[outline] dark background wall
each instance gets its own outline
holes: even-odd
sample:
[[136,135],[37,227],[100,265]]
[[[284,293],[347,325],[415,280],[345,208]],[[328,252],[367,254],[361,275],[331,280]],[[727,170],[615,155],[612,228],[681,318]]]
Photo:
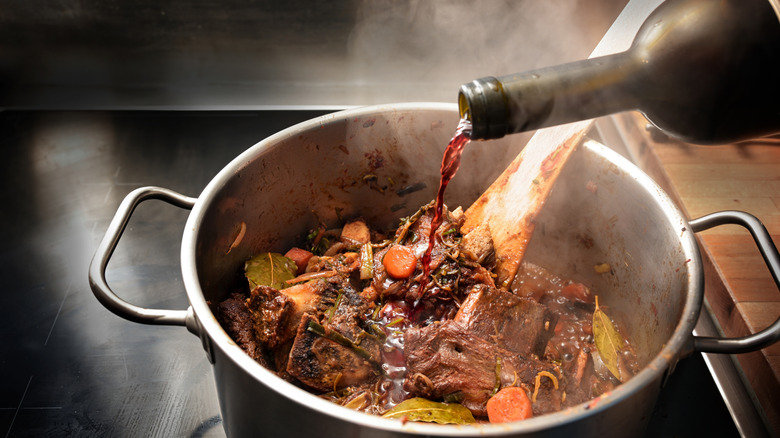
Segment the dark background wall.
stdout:
[[204,0],[200,1],[146,0],[0,0],[0,108],[218,107],[246,107],[358,105],[399,101],[454,101],[459,85],[476,77],[503,74],[570,61],[587,56],[625,4],[626,0],[484,0],[353,0],[335,1],[313,0]]

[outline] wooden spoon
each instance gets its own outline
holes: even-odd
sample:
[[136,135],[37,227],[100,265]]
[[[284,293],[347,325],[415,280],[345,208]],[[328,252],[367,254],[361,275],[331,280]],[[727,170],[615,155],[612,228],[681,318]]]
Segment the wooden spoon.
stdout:
[[[497,260],[497,284],[507,288],[513,280],[534,230],[534,221],[544,204],[559,174],[571,155],[593,124],[593,119],[559,126],[538,130],[521,152],[498,178],[465,212],[465,222],[462,228],[463,235],[474,233],[490,233]],[[627,5],[591,54],[590,58],[626,51],[642,23],[659,4],[662,0],[633,0]]]
[[534,229],[534,220],[543,206],[561,170],[593,123],[589,120],[538,131],[520,153],[499,177],[465,212],[465,222],[461,229],[464,236],[473,233],[490,233],[497,260],[497,285],[508,287],[514,278]]

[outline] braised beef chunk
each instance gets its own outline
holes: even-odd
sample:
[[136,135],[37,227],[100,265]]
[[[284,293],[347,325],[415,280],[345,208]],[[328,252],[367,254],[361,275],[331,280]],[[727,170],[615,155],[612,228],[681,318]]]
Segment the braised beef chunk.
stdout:
[[368,312],[368,304],[359,293],[351,290],[346,290],[341,293],[339,298],[334,306],[326,312],[329,326],[335,330],[366,348],[371,350],[376,362],[379,360],[379,343],[375,341],[375,337],[368,334],[364,328],[365,324],[365,316]]
[[266,348],[271,349],[275,348],[285,341],[284,329],[285,323],[291,315],[293,303],[289,298],[272,287],[260,285],[251,291],[247,304],[248,311],[252,314],[254,323],[254,330],[257,338]]
[[221,302],[217,308],[217,317],[221,325],[232,339],[251,357],[267,367],[268,364],[263,355],[263,349],[256,338],[254,326],[254,320],[252,315],[246,307],[246,299],[243,294],[233,293],[229,298]]
[[[359,352],[364,351],[359,345],[355,348],[343,345],[333,338],[340,339],[344,336],[328,327],[322,325],[314,315],[306,313],[302,319],[290,353],[287,372],[309,387],[321,391],[331,391],[335,389],[374,381],[380,376],[377,367]],[[323,328],[322,332],[316,333],[316,327]]]
[[322,390],[367,383],[378,377],[377,366],[381,359],[381,340],[376,333],[365,331],[365,316],[368,311],[368,304],[359,293],[349,289],[347,282],[342,282],[339,295],[332,306],[317,317],[313,314],[305,314],[299,326],[290,352],[287,368],[288,372],[310,387]]
[[[486,416],[486,404],[491,395],[500,387],[518,385],[533,389],[537,374],[544,370],[558,377],[560,371],[552,364],[533,359],[520,360],[511,352],[497,346],[493,343],[475,335],[459,323],[450,320],[424,327],[408,329],[404,336],[404,346],[406,358],[407,372],[404,388],[415,396],[437,399],[456,399],[476,415]],[[539,392],[546,401],[539,400],[539,409],[546,411],[560,404],[561,392],[553,390],[550,380],[546,379]]]
[[332,306],[338,293],[327,281],[311,281],[289,287],[280,291],[267,286],[259,286],[252,290],[246,304],[254,319],[254,325],[257,338],[267,349],[273,349],[293,339],[296,333],[300,320],[304,313],[322,311]]
[[528,357],[532,354],[538,358],[543,356],[547,343],[553,334],[557,318],[548,308],[530,299],[525,299],[508,292],[481,284],[472,288],[466,300],[461,306],[454,319],[460,323],[476,336],[492,341],[501,347],[523,357]]

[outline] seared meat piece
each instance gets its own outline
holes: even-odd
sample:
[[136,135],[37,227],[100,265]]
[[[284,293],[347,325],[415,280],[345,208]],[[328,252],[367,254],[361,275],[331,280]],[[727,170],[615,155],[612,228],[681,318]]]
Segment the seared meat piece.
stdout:
[[337,306],[326,313],[329,320],[328,322],[329,326],[370,352],[373,360],[378,362],[380,359],[380,345],[375,336],[369,335],[364,329],[365,315],[369,313],[369,303],[358,293],[352,290],[343,290],[341,297],[337,302]]
[[329,309],[319,312],[320,318],[311,313],[305,314],[300,324],[290,353],[287,368],[288,372],[310,387],[325,391],[338,387],[350,386],[373,382],[378,376],[376,365],[381,361],[381,341],[375,333],[364,330],[365,316],[369,311],[369,303],[357,292],[351,289],[347,280],[339,283],[335,279],[330,279],[341,293]]
[[246,304],[254,319],[255,332],[258,340],[268,349],[274,349],[293,338],[304,313],[326,308],[334,302],[337,293],[330,288],[328,281],[320,280],[298,284],[280,291],[267,286],[259,286],[250,292],[250,296]]
[[293,305],[291,300],[274,288],[267,286],[259,285],[250,292],[250,297],[246,302],[246,306],[253,317],[254,323],[254,330],[257,338],[266,348],[271,349],[275,348],[285,341],[284,327],[286,322],[289,320]]
[[322,279],[299,284],[290,287],[279,291],[289,298],[293,304],[293,308],[290,319],[290,324],[285,331],[285,340],[289,340],[294,337],[301,319],[305,313],[314,313],[323,312],[328,309],[334,304],[338,294],[338,285],[336,284],[339,278],[335,276],[328,279]]
[[454,319],[476,336],[492,341],[500,347],[526,358],[533,354],[538,358],[543,356],[547,344],[554,333],[557,317],[546,307],[530,299],[521,298],[511,293],[482,284],[478,284],[471,289],[467,298],[461,306]]
[[[328,332],[335,336],[342,335],[329,326],[322,326],[315,316],[307,313],[303,316],[294,341],[287,366],[287,372],[304,384],[314,389],[325,392],[339,388],[373,382],[379,377],[378,368],[354,349],[335,341],[328,337]],[[324,327],[324,334],[314,333],[309,327]]]
[[[541,371],[547,371],[556,376],[561,376],[560,371],[554,365],[534,359],[522,360],[511,352],[473,334],[459,323],[450,320],[420,328],[409,328],[404,337],[407,373],[403,388],[413,395],[434,399],[454,398],[478,416],[486,416],[486,403],[497,387],[510,386],[521,386],[533,391],[536,375]],[[548,412],[560,407],[562,392],[554,389],[550,378],[541,379],[537,402],[534,406],[534,414]]]
[[246,300],[243,294],[233,293],[229,298],[221,302],[217,308],[217,317],[221,325],[232,339],[251,357],[262,364],[264,366],[268,367],[268,363],[264,357],[263,350],[256,337],[254,326],[254,320],[251,314],[246,307]]

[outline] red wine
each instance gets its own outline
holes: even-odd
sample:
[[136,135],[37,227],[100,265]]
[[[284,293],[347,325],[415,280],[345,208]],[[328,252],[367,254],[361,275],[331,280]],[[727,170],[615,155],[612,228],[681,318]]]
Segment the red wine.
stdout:
[[442,214],[443,214],[444,194],[449,183],[459,169],[461,160],[461,155],[464,147],[471,140],[472,124],[470,120],[466,118],[462,118],[457,127],[455,134],[448,144],[443,156],[441,167],[441,175],[439,188],[437,194],[435,206],[435,213],[431,223],[428,246],[422,260],[423,274],[422,282],[420,284],[418,299],[421,298],[424,293],[430,273],[430,266],[432,250],[434,245],[435,233],[443,221]]

